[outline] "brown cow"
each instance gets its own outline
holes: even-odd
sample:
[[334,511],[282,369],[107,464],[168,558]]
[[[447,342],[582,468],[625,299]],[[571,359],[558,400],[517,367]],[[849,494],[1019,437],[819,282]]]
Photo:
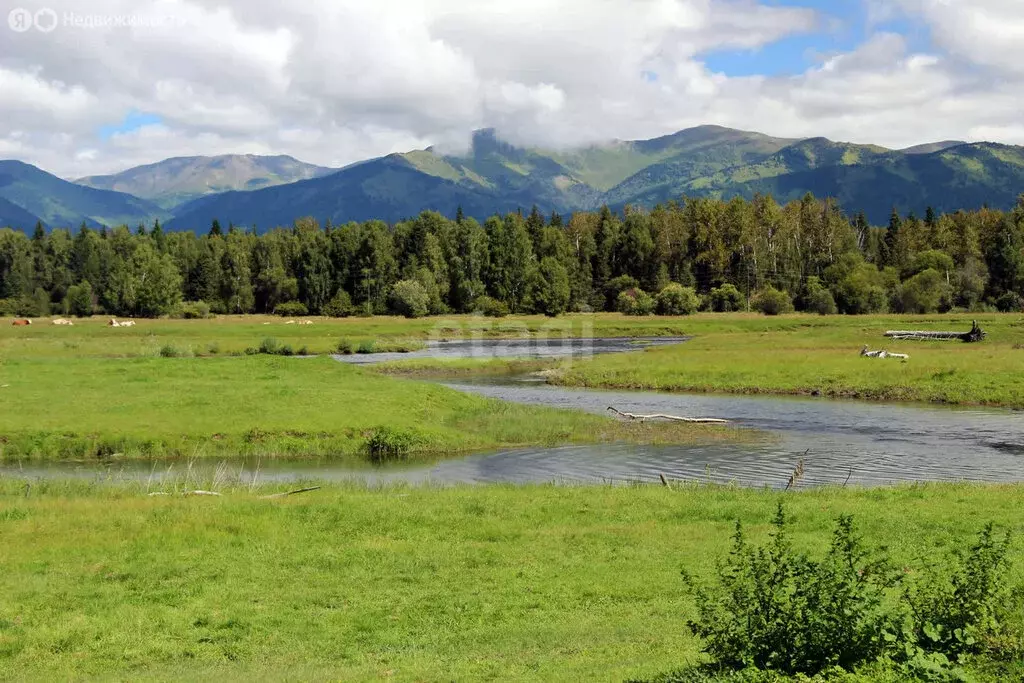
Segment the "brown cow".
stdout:
[[23,326],[32,325],[31,320],[27,319],[15,319],[12,323],[13,326]]

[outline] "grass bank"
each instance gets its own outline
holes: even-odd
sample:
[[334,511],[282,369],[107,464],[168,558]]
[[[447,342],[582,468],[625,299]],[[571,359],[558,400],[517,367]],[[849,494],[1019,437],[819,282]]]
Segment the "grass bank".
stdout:
[[[686,319],[684,326],[693,339],[679,346],[651,348],[639,354],[602,355],[583,362],[574,362],[551,378],[556,383],[573,386],[691,392],[806,395],[888,401],[913,401],[1024,408],[1024,318],[1019,314],[972,316],[819,316],[795,315],[772,318],[748,314],[702,314]],[[974,317],[990,336],[983,343],[897,341],[882,337],[889,329],[968,330]],[[910,355],[909,360],[861,358],[858,353],[864,344]]]
[[297,351],[303,349],[312,354],[336,353],[340,343],[356,352],[361,345],[373,345],[375,351],[414,350],[430,339],[516,338],[542,336],[557,338],[565,336],[576,337],[669,336],[681,334],[686,321],[675,318],[626,318],[617,314],[569,315],[553,319],[542,316],[529,316],[497,319],[465,315],[412,319],[387,316],[337,319],[312,317],[289,319],[273,316],[244,315],[195,320],[138,320],[133,327],[107,327],[108,318],[74,319],[74,326],[53,326],[47,318],[36,320],[32,326],[12,327],[9,318],[0,318],[0,357],[65,358],[75,356],[110,357],[158,356],[165,346],[171,346],[183,356],[210,356],[244,354],[246,350],[258,348],[265,339],[270,338]]
[[[263,680],[614,680],[650,676],[700,659],[699,646],[684,625],[695,609],[683,588],[680,569],[707,578],[729,547],[733,519],[742,520],[756,541],[765,538],[776,502],[783,496],[792,515],[794,543],[818,556],[825,550],[836,515],[851,513],[869,541],[888,545],[895,562],[917,567],[920,558],[941,559],[944,548],[965,546],[987,520],[1018,531],[1024,528],[1024,486],[929,485],[875,490],[835,489],[788,493],[720,488],[491,486],[448,489],[331,487],[287,499],[259,499],[268,490],[226,489],[221,497],[149,497],[145,486],[107,486],[68,482],[37,482],[27,491],[23,481],[0,480],[0,679]],[[1011,582],[1024,582],[1024,549],[1018,540],[1012,549]],[[1009,680],[1024,673],[1020,666],[978,680]]]
[[440,386],[388,377],[324,357],[310,358],[247,356],[220,358],[134,358],[6,359],[0,362],[0,458],[74,459],[123,457],[266,456],[372,456],[377,446],[383,458],[458,453],[519,446],[612,441],[647,443],[698,443],[743,437],[737,430],[688,425],[629,424],[580,412],[519,405],[464,394]]

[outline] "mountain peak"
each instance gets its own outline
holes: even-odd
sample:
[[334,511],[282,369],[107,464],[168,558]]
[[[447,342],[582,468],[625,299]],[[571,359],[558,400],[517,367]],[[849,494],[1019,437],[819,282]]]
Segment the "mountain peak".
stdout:
[[81,178],[78,183],[91,187],[123,191],[155,202],[168,209],[201,196],[233,190],[250,190],[290,183],[331,173],[336,170],[304,163],[286,155],[225,154],[213,156],[174,157],[159,162],[131,168],[116,174]]

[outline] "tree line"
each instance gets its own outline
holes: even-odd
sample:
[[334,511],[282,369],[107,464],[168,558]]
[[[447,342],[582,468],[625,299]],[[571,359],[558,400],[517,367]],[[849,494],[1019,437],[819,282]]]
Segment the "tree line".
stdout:
[[1024,305],[1024,195],[1010,212],[989,209],[923,216],[893,214],[887,227],[871,227],[862,213],[849,219],[832,200],[807,197],[782,206],[769,196],[741,199],[690,198],[645,210],[582,212],[570,216],[513,213],[479,222],[460,213],[452,220],[432,211],[392,225],[376,220],[335,226],[304,218],[261,235],[214,221],[208,233],[165,232],[158,223],[151,226],[46,231],[38,224],[33,234],[0,228],[0,315],[42,316],[49,314],[139,316],[259,313],[346,315],[400,314],[409,316],[480,311],[489,314],[616,310],[633,314],[756,309],[769,313],[797,310],[847,313],[1021,310]]

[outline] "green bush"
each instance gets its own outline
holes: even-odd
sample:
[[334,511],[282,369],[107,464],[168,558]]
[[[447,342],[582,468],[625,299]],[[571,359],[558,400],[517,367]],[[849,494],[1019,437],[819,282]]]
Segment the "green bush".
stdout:
[[210,305],[203,301],[197,301],[193,302],[180,302],[176,307],[172,315],[177,318],[190,319],[203,319],[211,317]]
[[655,304],[654,299],[640,288],[632,288],[620,293],[616,301],[616,310],[625,315],[636,316],[644,316],[653,314]]
[[159,356],[166,358],[176,358],[182,356],[182,352],[172,345],[168,344],[162,346],[159,352]]
[[372,430],[365,442],[365,450],[370,460],[377,463],[393,460],[399,460],[407,458],[420,440],[417,435],[409,431],[400,430],[385,426],[381,426]]
[[473,308],[475,312],[478,312],[485,316],[498,318],[507,316],[510,312],[508,306],[503,302],[489,296],[480,296],[475,300]]
[[273,338],[265,338],[260,344],[257,350],[257,353],[262,354],[276,355],[279,351],[281,347],[279,342]]
[[816,674],[836,665],[850,671],[895,649],[901,621],[883,606],[888,590],[896,585],[901,575],[890,564],[883,551],[867,548],[854,528],[851,516],[839,517],[830,547],[822,561],[815,561],[794,549],[788,537],[788,520],[780,502],[774,521],[771,540],[764,548],[750,546],[738,521],[731,553],[719,568],[716,587],[705,589],[684,573],[685,582],[695,593],[698,617],[688,623],[692,632],[706,641],[704,649],[715,665],[738,671],[749,667],[791,674]]
[[370,354],[375,353],[376,345],[375,341],[371,340],[364,340],[359,343],[355,353],[362,354]]
[[[1005,580],[1008,567],[1007,555],[1010,547],[1010,534],[997,538],[992,524],[987,524],[967,553],[957,553],[951,562],[929,567],[922,582],[907,589],[905,594],[913,616],[913,636],[916,644],[924,653],[938,653],[950,657],[1007,649],[1006,644],[1015,639],[1007,638],[1007,618],[1015,608],[1020,613],[1020,602],[1010,596]],[[1008,649],[1019,654],[1019,638]]]
[[625,291],[639,288],[641,283],[635,278],[628,275],[622,275],[611,279],[604,285],[604,295],[605,301],[604,310],[617,310],[616,305],[620,294]]
[[389,304],[393,313],[409,318],[416,318],[425,316],[429,311],[429,305],[430,301],[428,293],[421,283],[415,280],[402,280],[395,283],[392,287],[389,299]]
[[803,304],[804,310],[822,315],[831,315],[837,313],[837,306],[834,298],[829,289],[823,286],[817,277],[810,277],[807,282],[806,293],[804,297]]
[[1001,312],[1019,312],[1024,311],[1024,297],[1014,292],[1006,292],[995,301],[995,307]]
[[323,314],[327,316],[337,318],[350,316],[353,312],[353,308],[350,296],[345,290],[339,289],[332,299],[323,307]]
[[745,307],[745,299],[739,290],[732,284],[726,283],[719,287],[712,289],[709,295],[711,309],[715,312],[731,312],[743,310]]
[[895,296],[895,306],[901,313],[915,313],[920,314],[937,312],[941,309],[948,309],[950,305],[951,287],[947,282],[944,275],[933,269],[926,269],[902,284],[898,289]]
[[659,315],[690,315],[697,312],[700,306],[700,300],[693,288],[685,287],[678,283],[671,283],[660,291],[656,299],[656,310]]
[[791,297],[787,292],[777,290],[770,285],[757,293],[753,300],[753,307],[765,315],[772,316],[792,312],[794,309]]
[[337,353],[345,355],[350,355],[356,352],[356,345],[353,341],[344,338],[338,341],[336,349]]
[[289,317],[304,316],[309,314],[307,306],[300,302],[293,302],[278,303],[274,310],[274,314],[284,317]]

